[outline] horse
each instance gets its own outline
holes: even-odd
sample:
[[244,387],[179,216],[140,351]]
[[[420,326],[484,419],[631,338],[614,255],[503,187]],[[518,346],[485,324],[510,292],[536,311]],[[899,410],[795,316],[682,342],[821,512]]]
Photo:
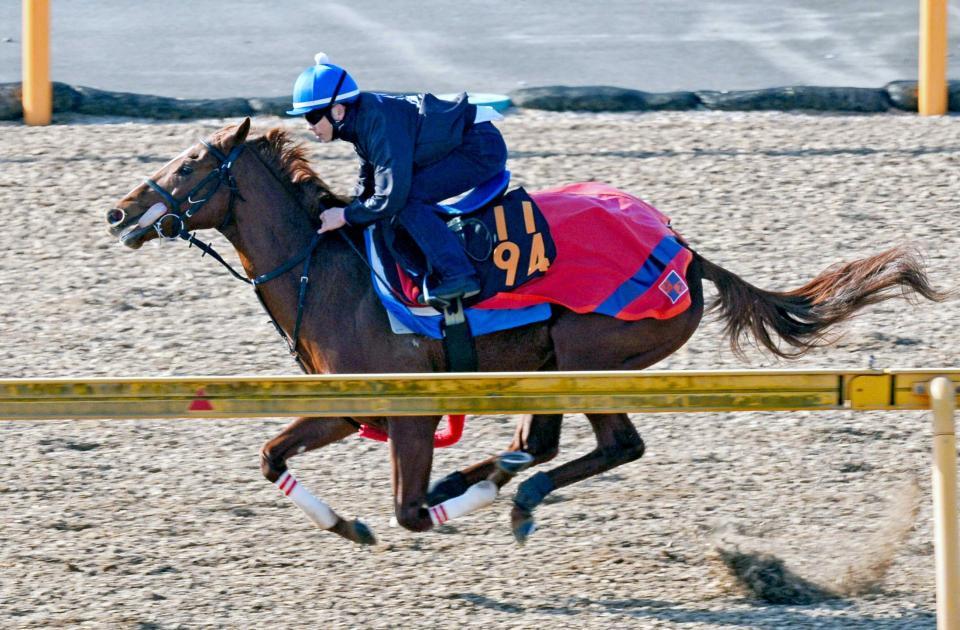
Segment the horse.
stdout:
[[[319,236],[318,212],[350,201],[332,192],[307,162],[305,148],[279,127],[251,135],[249,117],[186,149],[125,196],[106,215],[109,233],[131,250],[154,238],[181,238],[199,246],[194,231],[217,229],[235,248],[244,273],[232,272],[252,285],[304,370],[309,373],[426,373],[446,370],[442,342],[422,336],[392,334],[386,313],[373,289],[367,264],[359,249],[363,233],[350,227]],[[761,290],[694,251],[686,279],[691,296],[691,307],[673,318],[625,321],[601,314],[581,314],[556,306],[548,320],[476,338],[479,371],[642,370],[673,354],[694,334],[705,312],[715,311],[725,323],[724,334],[737,354],[748,339],[778,357],[790,359],[831,342],[825,333],[867,306],[901,295],[939,301],[946,297],[929,284],[920,255],[908,249],[896,248],[858,260],[834,264],[803,286],[787,292]],[[441,416],[363,418],[364,423],[387,433],[392,467],[392,489],[396,523],[418,533],[492,503],[502,487],[523,468],[547,463],[557,456],[563,414],[522,415],[506,452],[452,473],[430,486],[434,438]],[[300,417],[260,449],[261,473],[306,513],[314,523],[358,544],[374,544],[377,538],[360,519],[346,520],[299,484],[287,465],[291,458],[356,434],[359,424],[355,418]],[[511,509],[511,528],[522,544],[534,530],[534,511],[549,493],[642,457],[646,444],[626,413],[587,413],[597,448],[557,467],[530,476],[518,486]],[[714,282],[719,295],[708,308],[704,305],[703,280]]]

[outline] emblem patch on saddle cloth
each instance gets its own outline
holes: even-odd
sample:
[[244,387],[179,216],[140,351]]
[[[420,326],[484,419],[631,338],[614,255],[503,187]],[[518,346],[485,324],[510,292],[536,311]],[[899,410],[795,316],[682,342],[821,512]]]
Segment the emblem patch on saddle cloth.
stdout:
[[504,195],[496,204],[466,216],[451,219],[448,224],[459,236],[481,279],[481,293],[470,302],[475,303],[500,292],[509,291],[545,274],[556,257],[556,249],[547,221],[531,197],[520,187]]
[[662,281],[658,287],[670,300],[671,304],[675,304],[688,290],[688,286],[684,280],[675,270],[671,270],[667,277]]

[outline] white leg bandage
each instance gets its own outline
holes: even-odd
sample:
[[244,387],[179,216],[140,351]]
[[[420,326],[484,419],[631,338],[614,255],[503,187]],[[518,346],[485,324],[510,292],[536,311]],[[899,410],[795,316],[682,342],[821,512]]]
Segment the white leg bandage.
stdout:
[[489,505],[495,500],[499,490],[495,483],[488,480],[484,480],[473,485],[462,495],[450,499],[428,509],[429,513],[434,526],[440,525],[452,519],[462,516]]
[[320,527],[328,530],[336,524],[339,518],[327,504],[314,496],[299,483],[288,469],[280,477],[275,484],[281,491],[306,513],[308,517]]

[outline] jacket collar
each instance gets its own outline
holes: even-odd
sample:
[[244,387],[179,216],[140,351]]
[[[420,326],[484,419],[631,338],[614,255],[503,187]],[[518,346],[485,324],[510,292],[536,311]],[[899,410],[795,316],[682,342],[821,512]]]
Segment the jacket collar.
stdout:
[[345,114],[342,120],[333,124],[336,137],[343,140],[353,143],[357,141],[356,127],[357,109],[359,105],[359,99],[346,106]]

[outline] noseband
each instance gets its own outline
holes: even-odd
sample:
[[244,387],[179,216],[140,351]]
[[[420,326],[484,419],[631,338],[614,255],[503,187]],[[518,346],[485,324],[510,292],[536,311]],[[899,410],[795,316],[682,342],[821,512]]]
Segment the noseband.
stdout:
[[[153,226],[159,237],[166,240],[176,239],[185,233],[185,219],[192,217],[216,194],[221,185],[225,184],[230,191],[230,198],[228,212],[218,229],[225,227],[232,217],[234,204],[237,197],[243,199],[238,190],[236,180],[230,170],[246,145],[242,144],[235,147],[226,155],[206,141],[200,141],[220,163],[218,168],[207,175],[183,197],[178,199],[152,179],[145,179],[145,183],[152,189],[163,197],[172,211],[160,217]],[[163,229],[165,220],[172,221],[170,236]],[[185,202],[190,205],[185,209],[180,206]],[[203,198],[194,199],[195,195]]]
[[[309,271],[313,253],[321,238],[320,234],[315,234],[310,244],[295,256],[272,271],[250,279],[238,272],[217,253],[210,244],[199,241],[186,227],[186,220],[195,215],[218,191],[221,185],[226,185],[230,192],[227,215],[217,229],[221,230],[233,219],[235,199],[245,200],[239,191],[237,182],[231,170],[246,145],[242,144],[236,146],[226,155],[206,141],[200,141],[220,163],[219,167],[208,174],[182,198],[178,199],[149,177],[144,182],[168,203],[171,211],[161,216],[153,226],[159,237],[165,240],[183,239],[218,261],[236,278],[253,286],[255,293],[279,334],[286,340],[291,354],[303,370],[307,371],[298,351],[298,342],[309,276]],[[262,284],[278,278],[302,262],[295,327],[292,335],[287,335],[269,309],[258,288]],[[279,182],[284,184],[263,161],[257,152],[252,152]],[[164,230],[164,221],[172,221],[170,236]],[[181,205],[190,204],[184,209]],[[283,186],[287,193],[293,195]]]

